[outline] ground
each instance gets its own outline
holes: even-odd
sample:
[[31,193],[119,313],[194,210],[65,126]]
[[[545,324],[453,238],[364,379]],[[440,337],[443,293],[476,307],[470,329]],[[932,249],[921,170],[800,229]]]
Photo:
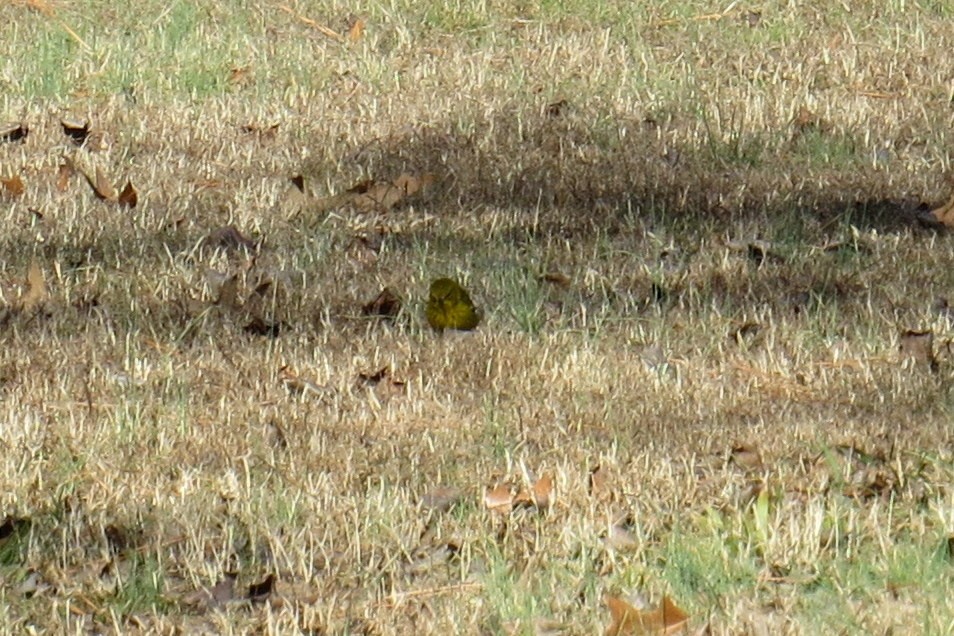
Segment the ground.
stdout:
[[[363,3],[146,2],[131,12],[114,3],[16,0],[0,8],[0,197],[0,441],[0,622],[7,633],[522,633],[951,633],[952,477],[951,237],[932,211],[949,198],[954,104],[951,7],[941,2],[779,3]],[[434,333],[423,315],[429,284],[442,276],[460,280],[484,315],[476,331]],[[613,617],[620,600],[643,614]]]

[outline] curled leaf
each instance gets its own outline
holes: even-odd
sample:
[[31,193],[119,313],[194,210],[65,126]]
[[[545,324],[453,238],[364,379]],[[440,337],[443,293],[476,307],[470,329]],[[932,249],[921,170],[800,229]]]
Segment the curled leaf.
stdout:
[[124,188],[119,194],[116,201],[121,205],[131,208],[135,208],[138,202],[138,195],[130,180],[129,182],[128,180]]

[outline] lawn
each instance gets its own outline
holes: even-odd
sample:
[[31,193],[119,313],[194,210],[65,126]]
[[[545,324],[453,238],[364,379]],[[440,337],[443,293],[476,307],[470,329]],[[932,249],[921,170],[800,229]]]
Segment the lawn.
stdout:
[[[522,2],[141,2],[132,9],[99,0],[6,0],[0,11],[0,633],[613,634],[945,634],[954,632],[953,343],[954,251],[940,208],[954,191],[954,6],[944,2]],[[429,285],[444,276],[460,281],[483,313],[477,330],[435,332],[424,317]]]

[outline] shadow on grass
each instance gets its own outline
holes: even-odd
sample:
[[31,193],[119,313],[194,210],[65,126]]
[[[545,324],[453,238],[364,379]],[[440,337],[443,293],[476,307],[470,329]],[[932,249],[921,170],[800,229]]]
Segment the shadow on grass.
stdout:
[[[849,224],[859,228],[893,232],[916,226],[930,206],[921,199],[923,187],[913,176],[888,178],[889,163],[874,168],[859,149],[855,156],[828,160],[813,153],[814,146],[801,144],[793,131],[781,131],[777,135],[721,136],[708,129],[692,138],[690,123],[619,117],[598,119],[581,114],[545,112],[522,117],[507,113],[473,122],[466,132],[448,132],[432,127],[374,140],[354,150],[347,162],[382,179],[405,171],[438,173],[444,189],[429,202],[436,211],[472,211],[487,207],[522,210],[540,235],[570,237],[598,229],[611,235],[638,219],[680,233],[724,231],[736,224],[752,221],[774,225],[811,220],[827,228]],[[839,143],[852,149],[861,144],[845,141]],[[312,165],[305,171],[320,172],[322,166]]]

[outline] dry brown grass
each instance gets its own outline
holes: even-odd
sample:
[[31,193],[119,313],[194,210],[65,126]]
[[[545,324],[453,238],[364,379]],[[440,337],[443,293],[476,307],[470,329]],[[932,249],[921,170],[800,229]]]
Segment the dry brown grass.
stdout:
[[[7,95],[0,116],[29,124],[24,142],[0,143],[0,177],[21,176],[24,194],[2,193],[2,349],[0,353],[0,549],[3,631],[413,633],[552,633],[595,633],[609,624],[605,593],[643,594],[654,607],[665,594],[714,633],[950,632],[951,406],[950,312],[936,300],[952,294],[950,237],[918,224],[919,214],[947,196],[951,154],[951,33],[943,6],[764,6],[760,14],[676,4],[482,8],[345,7],[316,3],[250,11],[214,4],[194,16],[176,2],[136,21],[106,5],[59,2],[0,6],[0,68]],[[460,277],[487,315],[476,334],[438,337],[427,330],[422,311],[430,279]],[[384,213],[322,208],[321,199],[369,177],[390,180],[404,173],[437,175],[436,186]],[[518,489],[544,473],[555,476],[556,500],[546,515],[530,507],[503,516],[483,508],[484,488],[506,482]],[[129,178],[140,194],[134,210],[100,200],[78,174],[56,188],[63,155],[93,175],[97,166],[119,189]],[[405,309],[392,321],[369,318],[360,309],[385,286],[401,295]],[[63,135],[59,120],[66,112],[91,118],[97,143],[79,149]],[[933,330],[933,362],[924,352],[899,356],[900,333],[909,329]],[[204,239],[232,224],[254,245],[218,248]],[[352,10],[368,25],[357,43],[341,43],[314,25],[347,34]],[[31,262],[45,277],[46,299],[24,301]],[[62,66],[53,39],[27,40],[29,32],[81,42]],[[149,53],[156,64],[131,76],[123,59]],[[277,578],[271,593],[249,599],[248,585]],[[304,174],[308,197],[291,194],[289,176]],[[141,53],[120,36],[125,27],[140,35]],[[180,25],[201,24],[164,49]],[[441,485],[457,491],[444,511]]]

